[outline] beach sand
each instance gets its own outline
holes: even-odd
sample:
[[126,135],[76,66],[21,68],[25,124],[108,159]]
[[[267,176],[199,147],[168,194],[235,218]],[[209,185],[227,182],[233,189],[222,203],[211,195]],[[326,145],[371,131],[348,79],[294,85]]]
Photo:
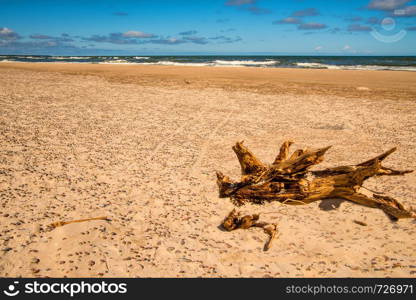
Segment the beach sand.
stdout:
[[[218,198],[215,171],[219,170],[238,179],[240,168],[231,147],[241,139],[262,160],[271,163],[282,141],[289,139],[296,141],[294,148],[332,146],[320,167],[359,163],[397,145],[398,151],[386,160],[385,165],[400,169],[416,169],[416,74],[411,72],[196,67],[2,63],[0,70],[0,276],[5,277],[275,277],[416,277],[416,221],[408,218],[392,223],[382,211],[335,199],[302,206],[286,206],[275,202],[260,206],[248,205],[241,208],[242,213],[265,213],[260,220],[278,223],[280,235],[268,252],[262,250],[268,236],[260,229],[222,231],[218,226],[234,205],[228,200]],[[399,199],[408,207],[416,204],[416,173],[404,176],[372,178],[365,183],[365,187]],[[48,230],[49,223],[105,216],[111,221],[93,221],[71,224]],[[357,220],[368,224],[362,227]]]

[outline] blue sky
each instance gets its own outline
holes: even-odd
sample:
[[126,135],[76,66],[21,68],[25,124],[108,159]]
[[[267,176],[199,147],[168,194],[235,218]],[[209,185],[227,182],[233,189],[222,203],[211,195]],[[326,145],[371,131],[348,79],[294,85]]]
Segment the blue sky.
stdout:
[[288,55],[416,55],[416,0],[290,0],[286,1],[266,0],[135,0],[123,1],[103,0],[99,1],[79,0],[31,1],[23,0],[0,0],[0,54],[102,55],[179,54],[265,54]]

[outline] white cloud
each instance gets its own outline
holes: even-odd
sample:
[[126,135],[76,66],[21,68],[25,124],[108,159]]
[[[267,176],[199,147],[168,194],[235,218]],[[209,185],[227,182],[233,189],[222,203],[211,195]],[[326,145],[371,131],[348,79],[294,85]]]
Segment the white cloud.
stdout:
[[273,22],[273,24],[300,24],[303,22],[298,18],[292,17],[289,17]]
[[6,27],[0,27],[0,39],[7,40],[15,40],[20,38],[20,37],[17,33],[10,29]]
[[292,13],[292,16],[295,17],[301,17],[314,16],[318,16],[320,14],[318,10],[314,8],[307,8],[307,9],[296,11]]
[[393,15],[397,17],[411,17],[416,16],[416,5],[412,5],[414,6],[408,6],[401,9],[396,9],[393,14]]
[[300,24],[298,27],[298,29],[303,30],[318,30],[322,29],[327,28],[327,25],[324,24],[311,22],[312,23],[308,23]]
[[122,34],[123,37],[132,38],[148,38],[155,37],[153,36],[155,35],[146,33],[139,31],[128,31]]
[[250,4],[255,4],[256,1],[254,0],[228,0],[225,4],[225,5],[230,6],[238,6]]
[[348,26],[348,31],[353,32],[353,31],[360,32],[367,32],[372,31],[372,28],[369,26],[362,25],[358,24],[352,24]]
[[369,3],[368,8],[378,10],[393,10],[399,8],[403,6],[407,3],[411,1],[412,0],[373,0]]
[[349,50],[353,49],[350,47],[352,46],[346,45],[345,45],[343,49],[344,51]]
[[0,28],[0,33],[1,35],[5,35],[14,32],[8,28],[4,27],[5,28]]
[[323,47],[322,46],[318,46],[314,48],[316,49],[314,50],[318,51],[323,49]]

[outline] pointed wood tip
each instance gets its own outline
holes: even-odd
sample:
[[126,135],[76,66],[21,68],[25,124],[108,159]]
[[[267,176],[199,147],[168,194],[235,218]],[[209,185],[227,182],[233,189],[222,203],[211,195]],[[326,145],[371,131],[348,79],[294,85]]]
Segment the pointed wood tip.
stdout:
[[237,141],[235,145],[233,147],[232,145],[232,149],[236,152],[239,148],[240,149],[244,147],[243,143],[244,145],[244,141]]
[[381,155],[379,157],[380,160],[382,160],[386,158],[388,156],[396,151],[397,151],[397,147],[394,147],[390,149]]
[[316,151],[317,154],[322,156],[323,155],[331,148],[332,148],[332,144],[331,146],[326,146],[328,147],[321,148]]
[[392,153],[396,151],[397,149],[397,147],[394,147],[389,150],[386,152]]

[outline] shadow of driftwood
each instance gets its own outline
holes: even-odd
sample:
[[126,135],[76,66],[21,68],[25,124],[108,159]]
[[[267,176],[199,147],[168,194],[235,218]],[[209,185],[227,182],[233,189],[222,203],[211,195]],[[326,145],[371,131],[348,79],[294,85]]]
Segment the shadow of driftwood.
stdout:
[[222,224],[221,224],[217,226],[218,229],[224,232],[230,232],[224,228]]
[[333,199],[326,199],[321,201],[319,205],[319,207],[321,210],[328,211],[336,209],[340,207],[341,203],[345,202],[347,200],[335,198]]

